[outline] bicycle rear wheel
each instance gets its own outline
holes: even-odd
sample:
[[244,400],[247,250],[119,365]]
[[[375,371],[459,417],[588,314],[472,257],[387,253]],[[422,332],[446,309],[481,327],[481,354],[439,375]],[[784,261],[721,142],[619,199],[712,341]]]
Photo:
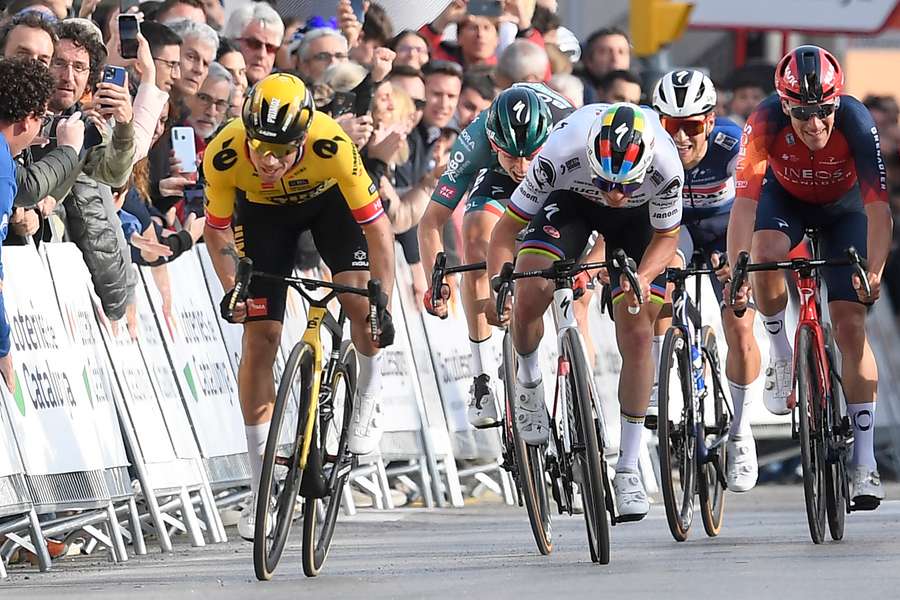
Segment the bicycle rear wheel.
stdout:
[[513,470],[519,492],[526,509],[535,541],[541,554],[546,555],[551,554],[553,546],[549,496],[544,477],[544,454],[545,446],[528,446],[519,437],[516,427],[515,406],[516,357],[512,342],[512,335],[508,332],[504,335],[503,348],[504,389],[505,393],[506,411],[504,426],[506,430],[507,443],[512,445],[512,456],[515,462]]
[[676,541],[685,541],[689,534],[693,516],[693,498],[695,490],[696,460],[696,438],[693,430],[694,424],[692,367],[689,341],[680,327],[671,327],[666,333],[661,351],[658,391],[658,423],[657,427],[661,482],[667,519],[670,531]]
[[353,458],[348,449],[347,433],[350,422],[356,382],[356,352],[348,339],[342,343],[339,361],[332,373],[327,396],[319,403],[319,416],[313,436],[314,443],[310,453],[319,452],[327,485],[327,496],[319,499],[307,498],[304,504],[302,559],[303,571],[309,577],[314,577],[319,573],[327,557],[342,499],[343,489],[353,464]]
[[829,325],[824,325],[824,332],[831,390],[826,424],[830,443],[826,476],[826,509],[830,535],[833,540],[838,541],[843,538],[846,513],[847,491],[846,456],[847,452],[844,436],[841,390],[837,375],[838,363],[837,365],[833,336]]
[[824,400],[820,382],[822,381],[814,331],[810,326],[801,325],[797,336],[798,340],[796,354],[798,415],[800,430],[801,460],[803,475],[806,509],[810,534],[813,542],[819,544],[823,542],[826,518],[826,473],[827,469],[823,429],[825,422],[823,407]]
[[314,351],[308,344],[301,342],[294,346],[286,364],[278,389],[265,451],[257,500],[253,558],[256,576],[260,580],[270,580],[281,557],[292,524],[295,503],[303,471],[299,462],[300,444],[307,420],[310,406],[314,366]]
[[576,414],[573,442],[574,466],[581,471],[580,481],[589,546],[592,561],[608,565],[610,558],[609,522],[604,483],[607,476],[603,459],[599,447],[596,422],[594,417],[588,366],[583,352],[582,341],[575,330],[566,330],[563,340],[563,351],[569,360],[569,373],[566,377],[566,384],[570,390],[571,408]]
[[[723,385],[715,332],[709,326],[704,326],[701,334],[702,348],[707,369],[705,375],[707,390],[711,387],[712,397],[707,395],[701,407],[700,430],[698,439],[708,447],[710,440],[720,439],[731,425]],[[722,443],[709,454],[706,462],[698,465],[698,488],[700,499],[701,515],[705,531],[709,537],[717,536],[721,530],[724,517],[726,487],[723,483],[726,467],[726,444]]]

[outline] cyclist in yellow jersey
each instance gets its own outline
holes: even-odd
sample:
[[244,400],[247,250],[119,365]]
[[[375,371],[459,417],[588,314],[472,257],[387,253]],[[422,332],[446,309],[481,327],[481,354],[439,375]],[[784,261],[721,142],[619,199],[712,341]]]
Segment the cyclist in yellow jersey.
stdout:
[[[255,270],[285,275],[292,273],[299,235],[305,230],[311,230],[317,249],[339,284],[365,288],[370,276],[380,279],[389,299],[394,279],[393,234],[375,187],[363,167],[357,148],[331,117],[315,111],[310,91],[299,78],[288,74],[273,74],[258,82],[249,92],[243,106],[242,117],[231,122],[207,145],[203,165],[206,181],[207,217],[204,235],[217,274],[227,292],[222,302],[224,317],[234,287],[236,260],[245,255],[253,260]],[[250,298],[236,306],[231,320],[244,323],[243,349],[238,379],[239,393],[246,429],[254,497],[257,491],[275,394],[272,370],[281,334],[286,287],[256,279],[250,285]],[[380,437],[381,355],[371,340],[367,320],[369,308],[365,298],[347,295],[338,297],[350,320],[352,339],[357,351],[359,372],[349,437],[349,450],[360,455],[376,450]],[[253,540],[254,510],[243,510],[238,529],[242,537]],[[394,330],[388,312],[382,322],[381,347],[391,344]]]

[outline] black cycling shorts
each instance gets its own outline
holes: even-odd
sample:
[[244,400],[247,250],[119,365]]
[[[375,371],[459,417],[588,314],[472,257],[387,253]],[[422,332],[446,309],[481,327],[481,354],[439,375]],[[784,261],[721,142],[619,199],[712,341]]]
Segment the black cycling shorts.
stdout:
[[[817,228],[821,258],[846,258],[846,248],[854,245],[861,257],[865,257],[867,250],[867,219],[858,184],[837,200],[828,204],[810,204],[798,200],[787,192],[769,171],[763,184],[757,209],[755,230],[776,230],[788,235],[792,249],[802,241],[807,228]],[[827,267],[821,270],[829,301],[841,300],[859,302],[851,280],[854,270],[851,266],[839,267]]]
[[[340,190],[336,185],[319,196],[297,205],[285,206],[258,204],[240,198],[235,207],[234,230],[235,243],[239,256],[247,256],[254,261],[254,270],[285,276],[293,272],[300,234],[307,230],[311,231],[316,248],[333,274],[348,271],[369,269],[366,239],[359,224],[355,221]],[[285,285],[254,278],[250,286],[250,299],[248,303],[248,321],[272,320],[283,321],[287,289]]]
[[[605,238],[607,255],[611,255],[615,249],[622,249],[639,264],[654,234],[649,218],[649,203],[633,208],[611,208],[592,201],[575,192],[560,189],[550,194],[540,212],[534,216],[526,228],[523,241],[519,248],[519,254],[535,253],[555,260],[581,257],[592,232],[596,231]],[[661,273],[651,283],[651,300],[662,304],[666,285],[665,274]],[[610,269],[610,278],[614,301],[622,293],[619,284],[621,272],[616,269]]]

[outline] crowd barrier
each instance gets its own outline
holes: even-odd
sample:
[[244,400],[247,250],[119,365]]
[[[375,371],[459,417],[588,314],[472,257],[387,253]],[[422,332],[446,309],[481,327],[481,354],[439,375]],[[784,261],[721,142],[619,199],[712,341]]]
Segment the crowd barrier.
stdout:
[[[104,547],[115,562],[128,560],[127,542],[135,555],[147,552],[145,538],[153,535],[162,552],[172,552],[172,536],[184,533],[194,546],[227,539],[219,511],[245,498],[250,476],[236,382],[241,350],[241,327],[222,321],[217,308],[223,292],[203,244],[170,264],[167,270],[143,268],[137,291],[137,331],[134,340],[123,323],[111,323],[104,317],[79,251],[73,244],[47,244],[38,251],[32,246],[4,248],[4,297],[11,326],[16,389],[13,395],[0,385],[0,536],[0,578],[6,575],[5,562],[17,547],[34,552],[42,571],[51,567],[45,538],[80,535],[87,540],[86,551]],[[465,320],[456,296],[448,320],[426,316],[413,296],[410,270],[398,257],[392,312],[397,333],[395,344],[384,352],[383,411],[387,429],[378,452],[360,459],[350,478],[354,489],[370,496],[377,508],[393,508],[388,479],[397,478],[427,506],[463,506],[466,497],[493,490],[511,504],[516,501],[514,485],[501,465],[498,429],[476,431],[467,423],[466,408],[471,378]],[[612,324],[593,299],[589,310],[591,335],[597,356],[594,384],[607,424],[607,455],[614,460],[618,447],[617,381],[621,365]],[[284,330],[272,376],[279,377],[288,353],[306,328],[306,302],[292,289],[288,298]],[[557,359],[552,317],[547,315],[540,354],[548,403],[552,401]],[[878,303],[873,344],[881,360],[897,333],[886,303]],[[785,433],[790,419],[770,416],[758,402],[750,420],[759,432]],[[655,489],[654,443],[649,434],[639,462],[649,489]],[[714,301],[703,304],[703,317],[718,330],[723,360],[725,347]],[[900,370],[900,359],[890,359],[881,373],[889,383]],[[349,487],[342,498],[346,515],[357,511]],[[896,403],[883,412],[889,423],[900,423]],[[500,365],[501,331],[492,338]],[[172,303],[165,302],[159,289],[169,285]],[[760,331],[764,365],[768,354]]]

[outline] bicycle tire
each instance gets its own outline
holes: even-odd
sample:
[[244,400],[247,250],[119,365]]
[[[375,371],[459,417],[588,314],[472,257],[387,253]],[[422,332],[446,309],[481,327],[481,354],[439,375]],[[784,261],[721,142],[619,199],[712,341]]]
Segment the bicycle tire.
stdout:
[[[325,498],[305,500],[303,517],[302,564],[304,574],[309,577],[317,577],[328,555],[342,499],[343,489],[348,478],[353,459],[348,448],[347,434],[356,386],[356,352],[348,339],[341,344],[341,351],[329,385],[329,396],[319,406],[319,415],[312,438],[317,442],[310,451],[320,453],[328,482],[329,493]],[[339,414],[341,419],[338,423],[334,420]]]
[[[605,480],[607,476],[597,436],[597,426],[595,422],[587,362],[584,356],[582,342],[576,331],[570,329],[566,331],[563,337],[563,352],[569,357],[569,373],[566,377],[570,382],[573,392],[571,406],[576,412],[576,431],[577,439],[573,439],[573,450],[576,455],[576,464],[580,463],[582,474],[580,484],[583,501],[585,522],[592,561],[608,565],[610,558],[609,518],[605,493]],[[581,460],[577,460],[577,453],[582,453]]]
[[[256,516],[253,557],[256,576],[260,580],[270,580],[280,559],[292,524],[294,508],[302,475],[299,465],[300,443],[305,426],[310,403],[314,362],[314,349],[305,342],[298,342],[291,351],[279,384],[264,456],[258,496],[256,503]],[[282,438],[281,432],[291,401],[296,403],[296,427],[290,422],[286,423],[293,431],[292,441],[286,449],[280,442]],[[287,466],[287,474],[282,485],[278,485],[274,478],[276,466]],[[270,532],[268,523],[271,513],[269,509],[273,491],[275,495],[274,521]]]
[[[724,518],[726,486],[722,485],[727,463],[727,444],[720,444],[713,459],[698,465],[698,489],[700,498],[701,516],[706,534],[710,537],[715,537],[720,533]],[[708,326],[704,326],[701,332],[701,345],[707,367],[706,380],[707,390],[712,383],[712,420],[714,424],[710,433],[705,417],[709,408],[705,403],[701,405],[700,431],[697,439],[705,443],[708,435],[719,436],[730,428],[730,421],[727,409],[724,388],[722,384],[722,375],[715,332]]]
[[535,542],[542,556],[550,554],[553,548],[551,520],[549,498],[544,479],[544,446],[529,446],[523,442],[517,432],[515,414],[515,389],[516,371],[515,354],[511,335],[508,331],[504,336],[503,347],[504,388],[506,399],[506,414],[507,442],[513,444],[514,472],[520,497],[526,508]]
[[805,503],[810,535],[813,542],[820,545],[823,541],[826,517],[825,486],[825,478],[826,464],[822,430],[824,422],[821,396],[824,391],[819,389],[820,376],[817,350],[815,344],[815,333],[809,325],[801,325],[797,337],[796,365],[797,373],[797,405],[800,430],[801,462],[803,474]]
[[[696,438],[692,429],[693,417],[693,387],[689,340],[681,327],[670,327],[665,336],[660,355],[660,368],[658,378],[658,417],[657,428],[661,486],[668,525],[674,540],[681,542],[688,538],[693,518],[694,479],[697,472],[696,457]],[[670,414],[674,401],[670,399],[670,382],[673,368],[677,368],[677,377],[681,392],[680,422],[676,423]]]
[[846,514],[847,493],[846,450],[844,443],[841,389],[836,370],[838,368],[833,337],[830,325],[826,324],[823,329],[832,394],[830,398],[827,425],[832,447],[829,458],[829,465],[826,471],[826,512],[830,536],[835,542],[843,539]]

